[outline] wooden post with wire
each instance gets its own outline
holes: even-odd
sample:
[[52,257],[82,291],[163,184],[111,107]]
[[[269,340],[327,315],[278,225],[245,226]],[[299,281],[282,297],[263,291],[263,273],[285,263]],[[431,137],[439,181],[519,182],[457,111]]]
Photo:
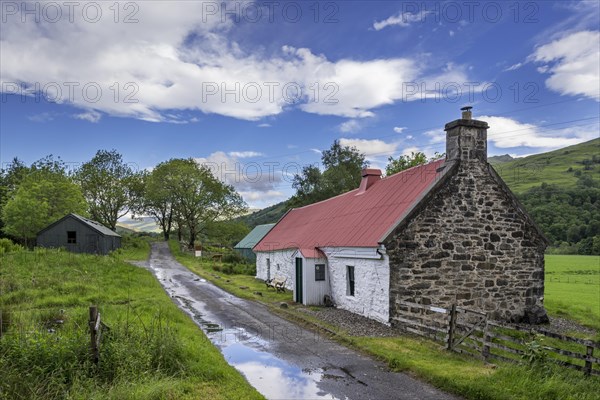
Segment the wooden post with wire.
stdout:
[[96,306],[89,306],[89,317],[90,339],[90,352],[93,362],[97,364],[99,360],[99,345],[101,333],[100,331],[101,327],[101,323],[100,314]]

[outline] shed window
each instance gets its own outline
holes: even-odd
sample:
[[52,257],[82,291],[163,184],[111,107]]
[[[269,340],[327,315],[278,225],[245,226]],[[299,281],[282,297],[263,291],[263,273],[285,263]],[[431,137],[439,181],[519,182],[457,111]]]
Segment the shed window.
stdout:
[[355,281],[354,270],[354,266],[347,266],[347,295],[350,296],[354,296],[355,294]]
[[77,242],[77,236],[76,231],[67,231],[67,243],[70,244],[76,244]]
[[324,281],[325,279],[325,265],[323,264],[316,264],[315,267],[315,281]]

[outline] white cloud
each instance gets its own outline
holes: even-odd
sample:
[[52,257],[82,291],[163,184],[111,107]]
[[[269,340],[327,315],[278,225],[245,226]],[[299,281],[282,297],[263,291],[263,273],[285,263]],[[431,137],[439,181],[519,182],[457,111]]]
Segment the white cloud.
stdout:
[[266,201],[270,200],[283,199],[286,195],[282,192],[277,190],[269,190],[265,192],[259,191],[241,191],[240,194],[247,201],[255,202],[258,201]]
[[252,207],[263,206],[269,205],[273,198],[277,197],[280,192],[275,188],[283,182],[283,175],[281,171],[276,169],[276,165],[268,162],[263,163],[257,162],[245,162],[240,160],[253,154],[259,155],[261,153],[251,152],[234,152],[226,153],[219,151],[213,153],[206,157],[200,157],[195,159],[198,163],[207,167],[212,172],[215,177],[228,184],[233,186]]
[[245,151],[237,152],[239,151],[234,151],[232,152],[228,152],[229,156],[236,158],[247,158],[263,156],[264,154],[259,152],[251,151]]
[[401,133],[408,128],[404,127],[395,127],[394,126],[393,131],[397,133]]
[[350,119],[350,120],[344,122],[338,126],[339,131],[343,133],[355,133],[361,130],[362,129],[362,125],[358,120],[354,119]]
[[446,134],[443,130],[439,129],[433,129],[435,130],[430,130],[423,133],[423,135],[429,138],[428,141],[431,144],[436,144],[445,143],[446,139]]
[[423,22],[426,16],[432,12],[426,11],[422,11],[418,13],[412,13],[408,12],[404,13],[400,12],[397,14],[391,16],[384,20],[374,22],[373,27],[377,32],[387,27],[392,26],[408,27],[412,23],[419,21]]
[[322,154],[322,151],[320,149],[314,148],[310,148],[309,150],[313,152],[318,154]]
[[449,36],[451,37],[455,36],[455,31],[451,30],[449,30]]
[[[67,20],[56,23],[41,22],[36,24],[33,18],[22,23],[19,15],[9,17],[2,27],[2,63],[0,71],[1,83],[23,82],[28,91],[38,82],[46,94],[57,96],[56,102],[72,104],[88,112],[93,111],[151,121],[188,122],[196,116],[178,114],[177,111],[199,112],[255,121],[265,117],[277,115],[291,108],[298,108],[309,113],[357,118],[373,116],[373,109],[402,100],[404,83],[427,80],[428,65],[409,58],[394,58],[359,61],[344,59],[332,61],[322,54],[314,54],[310,49],[285,46],[269,54],[255,51],[254,47],[245,48],[231,40],[234,24],[232,14],[223,20],[219,11],[213,16],[205,13],[206,1],[178,2],[177,7],[166,7],[160,2],[144,2],[135,17],[140,21],[134,24],[114,23],[111,2],[95,2],[101,5],[103,18],[98,23],[89,23],[75,15],[73,24]],[[293,88],[299,88],[302,95],[293,103]],[[407,22],[417,21],[420,15],[406,15]],[[432,79],[447,75],[447,71],[431,75]],[[68,82],[76,82],[72,95]],[[225,90],[233,90],[236,94],[226,94]]]
[[266,123],[262,123],[257,126],[261,128],[266,128],[271,127],[271,124]]
[[559,148],[576,144],[597,137],[597,128],[581,126],[577,127],[570,127],[548,130],[529,123],[523,123],[513,119],[505,117],[485,116],[479,116],[477,119],[488,122],[490,127],[488,131],[488,139],[496,147],[500,148],[527,147],[538,148],[548,150]]
[[570,34],[539,47],[530,57],[533,61],[544,64],[539,71],[543,71],[552,75],[545,81],[547,88],[565,95],[582,95],[600,101],[600,31],[581,31]]
[[32,115],[27,117],[30,121],[42,123],[49,122],[54,120],[55,114],[50,112],[43,112],[38,114]]
[[376,159],[379,157],[386,157],[394,154],[399,145],[398,143],[388,142],[378,139],[361,139],[339,138],[340,145],[345,146],[355,147],[362,153],[364,153],[367,159],[372,160]]
[[519,63],[514,64],[504,69],[504,71],[511,71],[516,70],[522,67],[523,64],[519,62]]
[[101,113],[94,111],[91,111],[87,112],[73,115],[74,118],[83,120],[88,121],[92,123],[96,123],[100,121],[101,117]]

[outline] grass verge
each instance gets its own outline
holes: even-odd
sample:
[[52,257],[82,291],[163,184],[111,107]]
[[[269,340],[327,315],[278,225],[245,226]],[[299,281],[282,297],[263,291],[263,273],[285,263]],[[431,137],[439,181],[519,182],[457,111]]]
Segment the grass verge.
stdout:
[[[3,317],[0,344],[0,399],[240,399],[263,399],[223,357],[198,327],[174,304],[149,271],[127,264],[123,259],[147,259],[149,246],[147,242],[136,248],[127,248],[107,256],[80,255],[57,250],[40,249],[2,254],[0,258],[0,309]],[[89,360],[88,307],[92,304],[98,305],[103,321],[110,329],[104,331],[100,348],[100,362],[96,365]]]
[[[284,294],[276,293],[271,289],[267,291],[263,283],[250,276],[240,275],[224,275],[213,269],[213,263],[179,253],[177,242],[171,242],[170,247],[177,260],[194,272],[233,294],[239,297],[260,302],[270,307],[272,311],[312,329],[319,330],[331,336],[331,338],[386,362],[390,368],[396,371],[408,373],[445,391],[459,395],[469,399],[490,399],[494,400],[519,399],[570,399],[587,400],[597,399],[600,392],[600,379],[596,377],[585,377],[581,372],[568,370],[554,365],[534,366],[518,365],[503,363],[495,365],[488,364],[470,357],[446,351],[438,344],[422,338],[409,335],[390,338],[364,337],[352,336],[345,331],[297,309],[302,307],[292,302],[292,295],[289,291]],[[289,303],[289,309],[278,308],[281,302]],[[255,293],[260,291],[262,296]]]

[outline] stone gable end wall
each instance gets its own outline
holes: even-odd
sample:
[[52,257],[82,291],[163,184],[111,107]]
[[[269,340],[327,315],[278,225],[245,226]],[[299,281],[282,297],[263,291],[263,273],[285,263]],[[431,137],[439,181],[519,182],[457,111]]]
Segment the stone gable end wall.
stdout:
[[544,241],[490,174],[487,163],[481,162],[461,162],[456,172],[437,191],[409,223],[392,234],[386,244],[390,261],[390,317],[396,316],[396,301],[407,301],[445,306],[455,303],[459,306],[491,313],[492,318],[513,321],[521,320],[527,306],[537,305],[544,291]]

